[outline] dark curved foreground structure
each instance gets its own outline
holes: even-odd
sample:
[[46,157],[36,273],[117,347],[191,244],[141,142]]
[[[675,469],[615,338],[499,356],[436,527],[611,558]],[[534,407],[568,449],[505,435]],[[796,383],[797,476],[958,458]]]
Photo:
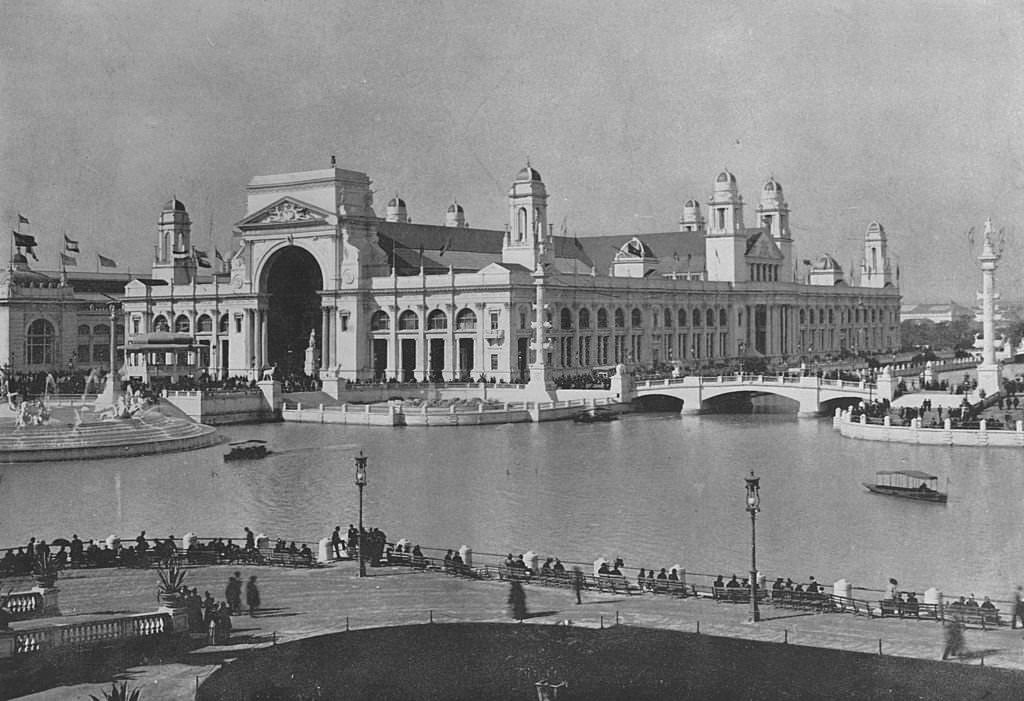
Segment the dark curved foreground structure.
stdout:
[[[567,682],[558,699],[620,699],[661,701],[678,698],[727,699],[963,699],[968,698],[1019,699],[1024,673],[957,662],[937,662],[623,626],[600,630],[561,625],[478,624],[460,623],[369,629],[311,638],[247,653],[218,670],[203,683],[196,698],[204,701],[282,699],[538,699],[536,681]],[[941,630],[936,628],[936,660],[942,650]]]

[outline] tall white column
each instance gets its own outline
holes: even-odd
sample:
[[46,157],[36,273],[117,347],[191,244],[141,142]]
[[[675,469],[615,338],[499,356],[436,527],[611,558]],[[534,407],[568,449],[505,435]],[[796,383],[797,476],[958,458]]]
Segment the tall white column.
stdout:
[[992,226],[990,217],[985,224],[985,235],[982,253],[979,257],[981,265],[983,286],[981,294],[983,325],[983,341],[982,360],[977,369],[978,377],[978,388],[990,396],[1000,390],[1000,369],[995,357],[994,330],[994,311],[995,301],[998,297],[995,291],[995,272],[1000,255],[996,251],[992,241]]
[[552,386],[547,374],[546,354],[548,346],[547,335],[548,325],[544,300],[544,287],[545,273],[542,264],[538,264],[532,275],[535,287],[535,319],[532,325],[534,329],[534,339],[530,346],[535,350],[535,360],[530,366],[530,378],[527,388],[528,393],[534,397],[536,401],[547,401],[551,399],[550,393]]

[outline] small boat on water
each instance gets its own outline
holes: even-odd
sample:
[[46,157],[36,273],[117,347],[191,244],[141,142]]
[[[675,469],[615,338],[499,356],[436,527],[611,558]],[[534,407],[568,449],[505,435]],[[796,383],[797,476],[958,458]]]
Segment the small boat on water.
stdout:
[[618,415],[613,411],[604,407],[595,407],[576,413],[573,417],[573,421],[579,423],[593,423],[614,421],[618,419]]
[[947,503],[948,494],[937,489],[938,477],[921,471],[911,470],[897,470],[893,471],[880,471],[876,473],[876,480],[875,484],[863,483],[866,488],[873,493],[910,499],[942,503]]
[[235,442],[229,444],[230,451],[224,454],[224,462],[228,461],[258,459],[264,458],[269,452],[266,446],[266,441],[253,439]]

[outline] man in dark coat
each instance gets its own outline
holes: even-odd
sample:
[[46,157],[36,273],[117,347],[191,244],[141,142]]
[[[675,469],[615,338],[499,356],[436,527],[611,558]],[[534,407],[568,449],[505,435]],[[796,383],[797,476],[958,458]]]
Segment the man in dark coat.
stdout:
[[258,588],[256,583],[257,577],[254,575],[249,578],[245,588],[245,596],[250,616],[255,616],[261,602]]

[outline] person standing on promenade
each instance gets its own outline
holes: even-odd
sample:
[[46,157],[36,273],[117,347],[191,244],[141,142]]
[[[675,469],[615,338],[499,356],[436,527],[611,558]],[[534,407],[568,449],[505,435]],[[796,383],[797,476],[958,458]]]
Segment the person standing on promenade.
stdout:
[[225,589],[225,599],[232,614],[241,613],[242,608],[241,604],[242,590],[243,585],[240,572],[235,572],[229,579]]
[[582,604],[581,593],[583,589],[584,580],[582,570],[578,566],[573,568],[572,577],[572,586],[575,593],[577,605]]
[[245,535],[245,549],[247,553],[251,553],[255,551],[255,537],[253,533],[248,526],[244,527]]
[[521,622],[527,617],[526,599],[526,595],[522,585],[518,580],[512,580],[509,591],[508,602],[512,618]]
[[1022,627],[1024,627],[1024,594],[1022,594],[1022,586],[1018,585],[1014,593],[1014,604],[1013,617],[1011,623],[1011,629],[1016,629],[1018,619],[1020,619]]
[[343,540],[340,535],[340,524],[334,530],[331,537],[331,543],[334,559],[341,559],[341,552]]
[[257,576],[251,575],[245,589],[246,601],[250,616],[254,617],[261,603],[259,591],[256,582]]

